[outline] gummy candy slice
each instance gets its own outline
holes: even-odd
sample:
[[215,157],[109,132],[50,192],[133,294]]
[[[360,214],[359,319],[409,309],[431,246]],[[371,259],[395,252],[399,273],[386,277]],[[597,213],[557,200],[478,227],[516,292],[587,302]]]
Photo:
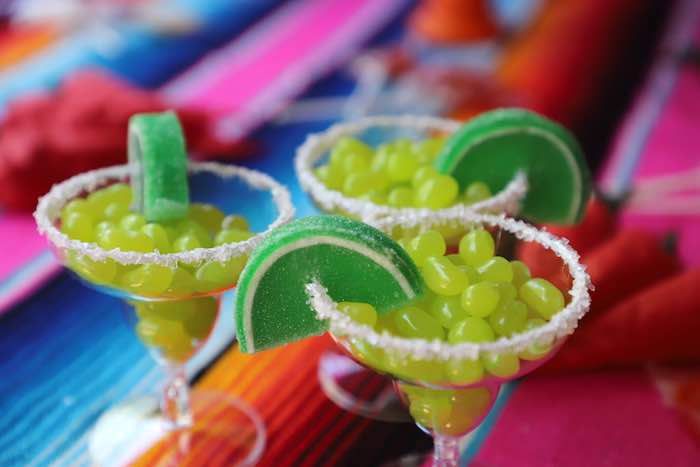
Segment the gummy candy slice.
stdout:
[[305,285],[317,279],[326,289],[335,302],[359,302],[372,304],[380,314],[400,306],[422,294],[424,286],[416,266],[401,247],[389,237],[368,225],[339,216],[316,216],[297,220],[273,232],[252,254],[240,278],[235,305],[236,330],[241,350],[250,353],[322,333],[327,329],[326,323],[318,320],[305,291]]
[[520,109],[499,109],[482,114],[471,120],[449,138],[434,164],[439,172],[452,175],[459,182],[461,191],[473,182],[484,181],[494,194],[504,188],[519,171],[524,171],[528,179],[528,190],[521,207],[521,215],[534,222],[548,222],[562,224],[574,224],[580,220],[591,191],[590,175],[581,149],[574,136],[562,126],[533,112]]
[[158,113],[143,113],[132,116],[129,121],[128,142],[128,156],[132,170],[131,183],[133,190],[134,206],[150,222],[158,222],[179,219],[187,215],[189,202],[189,193],[187,177],[187,157],[183,133],[179,120],[173,111]]

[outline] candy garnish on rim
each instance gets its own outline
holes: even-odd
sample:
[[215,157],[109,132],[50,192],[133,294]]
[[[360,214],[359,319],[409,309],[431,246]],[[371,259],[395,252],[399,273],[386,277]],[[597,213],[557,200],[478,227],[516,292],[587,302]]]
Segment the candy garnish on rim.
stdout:
[[580,220],[591,192],[590,175],[581,149],[574,136],[564,127],[534,112],[514,108],[495,110],[481,114],[469,121],[449,138],[434,164],[436,169],[457,179],[462,189],[476,182],[485,182],[492,192],[501,191],[521,170],[528,176],[528,190],[521,207],[522,216],[534,222],[549,222],[561,224],[573,224]]
[[422,294],[424,287],[416,266],[402,248],[385,234],[365,224],[338,216],[317,216],[297,220],[273,232],[253,253],[240,278],[235,307],[237,334],[242,351],[249,353],[325,332],[327,324],[319,320],[308,302],[305,285],[314,280],[322,282],[334,299],[340,302],[358,302],[371,304],[380,313],[399,307]]
[[129,162],[132,170],[131,183],[134,195],[134,206],[149,221],[163,221],[176,220],[184,217],[188,214],[189,192],[187,177],[187,156],[182,128],[175,113],[171,111],[160,113],[136,114],[129,119],[128,148]]

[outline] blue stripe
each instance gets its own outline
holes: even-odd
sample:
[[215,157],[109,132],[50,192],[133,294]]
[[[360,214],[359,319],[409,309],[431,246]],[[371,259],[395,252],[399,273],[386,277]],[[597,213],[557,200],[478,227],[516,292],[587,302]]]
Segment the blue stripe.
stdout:
[[490,412],[475,432],[466,449],[463,453],[460,459],[460,466],[465,467],[471,462],[478,453],[481,447],[491,432],[503,409],[506,405],[517,387],[521,383],[518,381],[514,381],[507,384],[503,385],[496,401]]
[[651,90],[647,91],[654,94],[653,101],[648,104],[652,107],[644,113],[640,113],[640,118],[633,118],[631,135],[621,144],[625,145],[618,171],[614,176],[610,194],[614,196],[621,196],[628,191],[633,182],[633,178],[638,166],[644,150],[653,130],[656,126],[671,95],[678,77],[678,68],[674,66],[671,68],[663,69],[658,75],[653,77]]
[[56,86],[63,77],[76,70],[95,66],[105,68],[135,84],[147,87],[158,86],[196,61],[208,51],[225,43],[266,12],[278,4],[279,0],[216,0],[204,2],[199,0],[179,0],[178,3],[200,21],[201,27],[195,31],[179,35],[162,35],[137,25],[125,25],[117,28],[122,35],[120,47],[108,55],[103,54],[95,48],[96,40],[95,34],[87,31],[71,35],[41,51],[27,60],[16,64],[0,74],[0,110],[16,96]]
[[[629,189],[633,182],[633,177],[650,136],[670,99],[678,79],[682,64],[676,57],[693,42],[693,33],[700,11],[695,2],[691,0],[678,2],[674,9],[666,30],[662,47],[663,55],[656,57],[650,78],[643,91],[644,95],[640,99],[634,110],[630,122],[626,122],[625,129],[630,128],[632,133],[621,143],[625,145],[621,151],[621,162],[617,172],[612,175],[611,195],[621,196]],[[646,104],[648,107],[639,107]]]
[[33,258],[0,282],[0,303],[6,297],[14,293],[19,286],[23,285],[26,281],[31,280],[38,274],[42,273],[46,269],[54,263],[53,255],[50,251],[45,250]]

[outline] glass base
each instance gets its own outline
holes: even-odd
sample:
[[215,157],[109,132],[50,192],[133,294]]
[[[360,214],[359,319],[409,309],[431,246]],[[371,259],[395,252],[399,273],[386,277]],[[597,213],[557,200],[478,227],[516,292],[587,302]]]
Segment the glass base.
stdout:
[[334,351],[327,351],[320,357],[318,371],[318,378],[322,389],[326,396],[338,406],[352,413],[372,419],[388,422],[399,422],[412,423],[413,421],[405,407],[401,402],[394,389],[392,380],[364,367],[345,355]]
[[115,467],[128,465],[135,466],[245,466],[254,465],[261,457],[265,444],[265,429],[262,419],[251,407],[236,398],[220,392],[192,390],[190,394],[191,407],[194,421],[192,426],[175,430],[163,416],[156,397],[141,397],[132,399],[110,409],[99,418],[90,436],[89,443],[89,453],[94,465]]
[[[432,451],[427,453],[417,453],[409,454],[382,464],[380,467],[435,467],[436,465],[434,462]],[[460,467],[497,467],[492,465],[473,460],[465,464],[460,462]]]
[[432,464],[432,453],[412,453],[393,460],[388,462],[382,463],[380,467],[426,467]]

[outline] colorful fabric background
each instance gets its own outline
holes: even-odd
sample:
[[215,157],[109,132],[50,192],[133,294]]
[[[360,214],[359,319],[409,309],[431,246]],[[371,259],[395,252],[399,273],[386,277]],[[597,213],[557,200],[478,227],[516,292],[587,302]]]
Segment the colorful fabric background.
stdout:
[[[104,410],[130,395],[157,390],[161,375],[125,322],[122,303],[85,287],[64,271],[45,283],[41,275],[56,271],[51,255],[33,233],[33,223],[28,217],[1,215],[2,228],[18,238],[8,247],[14,251],[24,247],[25,256],[16,262],[0,261],[0,301],[20,298],[0,320],[0,466],[90,465],[86,449],[89,429]],[[462,464],[505,466],[613,465],[618,466],[700,466],[700,449],[692,428],[693,398],[681,397],[688,380],[658,369],[573,376],[531,378],[506,386],[494,411],[466,443]],[[231,336],[220,329],[216,346],[189,368],[199,387],[225,390],[253,404],[262,414],[268,426],[268,446],[261,465],[377,465],[402,453],[430,449],[430,441],[413,426],[373,422],[341,411],[322,395],[315,378],[317,357],[332,344],[323,337],[252,357],[239,354],[234,346],[210,366],[211,358]],[[208,50],[231,39],[236,32],[260,18],[274,18],[276,2],[251,1],[211,2],[212,35],[196,36],[180,44],[163,44],[138,34],[135,41],[158,50],[184,51],[155,57],[152,66],[135,66],[137,54],[111,60],[99,59],[100,64],[144,86],[161,86],[175,73],[187,69],[179,79],[165,84],[164,93],[174,99],[217,103],[218,73],[207,77],[208,86],[201,93],[191,85],[199,70],[225,72],[232,48],[226,47],[205,56],[196,66],[188,68]],[[660,173],[661,162],[674,147],[674,168],[688,168],[688,148],[700,148],[688,123],[689,102],[696,95],[697,73],[686,65],[676,70],[661,105],[644,132],[631,136],[627,130],[620,131],[616,148],[635,138],[633,156],[614,154],[603,176],[606,186],[619,178],[624,189],[634,180]],[[72,42],[76,38],[52,38],[36,44],[34,58],[0,72],[0,103],[29,88],[50,86],[67,71],[98,59]],[[295,182],[291,155],[308,133],[325,129],[332,121],[308,123],[264,125],[253,134],[263,147],[246,165],[270,173],[290,189],[300,217],[317,211]],[[378,34],[357,35],[353,41],[372,36],[375,45],[400,37],[409,4],[387,1],[393,21]],[[303,97],[347,96],[353,86],[344,73],[335,73],[316,82]],[[294,89],[277,89],[275,99],[287,100],[338,62],[318,61],[318,73],[307,80],[294,80]],[[693,0],[686,0],[669,32],[700,24]],[[643,89],[627,122],[635,120],[640,103],[659,98],[656,85]],[[323,1],[294,1],[281,6],[292,9],[310,5],[307,14],[319,14]],[[231,91],[221,110],[226,114],[249,102]],[[615,13],[630,20],[640,13],[640,2],[628,2]],[[590,9],[587,14],[604,14],[606,2],[567,2],[579,12],[582,4],[595,3],[600,10]],[[530,54],[557,43],[553,38],[541,45],[529,35]],[[519,76],[541,72],[520,62]],[[250,129],[269,116],[251,114]],[[355,9],[376,7],[376,2],[353,2]],[[684,240],[683,252],[694,251],[692,240]],[[674,225],[687,226],[690,221],[673,216]],[[241,8],[225,17],[218,8]],[[264,42],[257,42],[259,54],[268,53]],[[139,465],[154,465],[153,458],[142,458]],[[554,30],[540,25],[533,35]],[[25,292],[40,284],[45,284],[28,297]],[[621,157],[634,157],[631,163],[619,163]],[[672,145],[681,138],[690,146]],[[338,54],[348,53],[348,47],[339,47]],[[597,66],[614,66],[604,59]],[[231,327],[224,318],[219,328]],[[185,2],[193,8],[203,2]],[[640,121],[626,124],[638,129]],[[620,173],[617,167],[633,167]],[[225,456],[216,462],[226,466]],[[556,23],[556,14],[547,21]]]

